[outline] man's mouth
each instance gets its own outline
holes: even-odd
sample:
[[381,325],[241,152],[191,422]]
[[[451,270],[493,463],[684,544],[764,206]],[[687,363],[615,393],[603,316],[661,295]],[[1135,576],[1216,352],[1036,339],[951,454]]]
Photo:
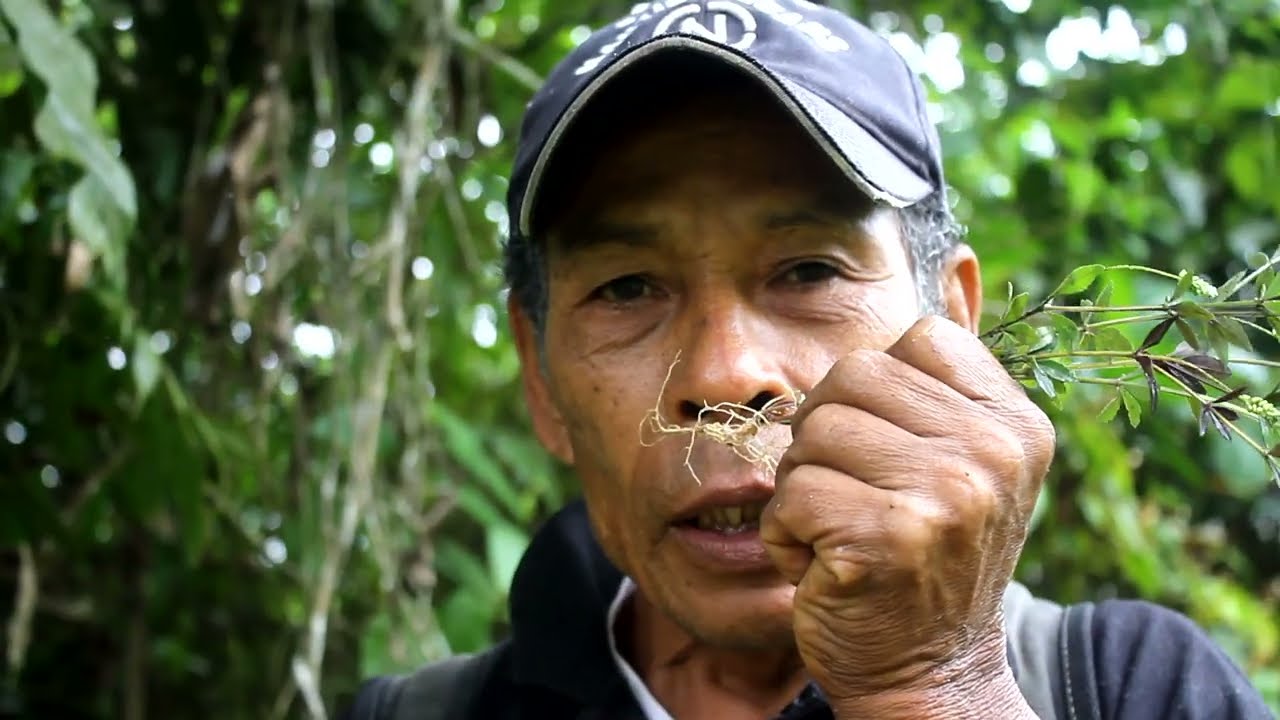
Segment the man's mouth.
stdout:
[[773,487],[762,485],[748,485],[709,491],[690,503],[676,515],[677,520],[671,524],[672,537],[690,561],[704,570],[718,574],[752,573],[770,569],[772,565],[759,533],[760,518],[773,493]]
[[705,508],[678,524],[726,534],[735,534],[758,529],[760,517],[767,503],[762,501],[734,505],[718,506]]

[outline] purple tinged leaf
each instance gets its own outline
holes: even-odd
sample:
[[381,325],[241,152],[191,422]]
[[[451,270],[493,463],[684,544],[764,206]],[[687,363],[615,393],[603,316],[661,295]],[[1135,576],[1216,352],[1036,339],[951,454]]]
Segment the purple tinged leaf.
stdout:
[[1144,374],[1146,378],[1150,394],[1151,411],[1155,412],[1158,406],[1158,402],[1159,386],[1152,365],[1152,360],[1149,356],[1143,355],[1138,355],[1135,359]]
[[1212,408],[1212,406],[1207,406],[1211,408],[1207,414],[1211,423],[1214,427],[1222,436],[1226,440],[1231,441],[1230,432],[1219,415],[1216,408]]
[[1208,374],[1221,379],[1226,379],[1232,376],[1232,372],[1226,364],[1219,359],[1210,355],[1204,354],[1194,354],[1181,358],[1187,363],[1194,366]]
[[1144,351],[1160,342],[1177,320],[1176,316],[1170,316],[1152,328],[1140,345],[1137,351],[1140,352]]
[[[1216,403],[1224,403],[1232,401],[1242,395],[1248,388],[1244,386],[1241,386],[1224,394],[1215,400]],[[1226,408],[1222,408],[1223,410],[1227,410]]]
[[1205,387],[1201,380],[1190,373],[1185,366],[1181,366],[1164,360],[1154,360],[1152,365],[1179,381],[1185,385],[1194,392],[1203,394],[1205,391]]
[[1229,430],[1223,421],[1223,417],[1219,413],[1220,409],[1212,405],[1205,405],[1199,414],[1199,434],[1203,437],[1210,425],[1221,434],[1223,438],[1229,441],[1231,438]]

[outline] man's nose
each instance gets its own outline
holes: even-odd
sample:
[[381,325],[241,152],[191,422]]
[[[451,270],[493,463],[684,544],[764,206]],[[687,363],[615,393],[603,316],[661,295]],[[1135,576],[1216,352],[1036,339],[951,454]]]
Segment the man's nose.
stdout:
[[703,301],[690,312],[692,316],[681,333],[681,358],[673,376],[679,379],[677,392],[668,394],[667,416],[692,423],[705,408],[724,403],[732,403],[758,410],[771,400],[788,393],[788,386],[781,364],[783,349],[766,322],[745,303],[733,298]]

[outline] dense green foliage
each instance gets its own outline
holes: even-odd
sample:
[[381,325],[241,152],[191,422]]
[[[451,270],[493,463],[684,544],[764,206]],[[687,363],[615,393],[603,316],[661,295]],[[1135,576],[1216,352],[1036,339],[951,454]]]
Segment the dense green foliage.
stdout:
[[[525,101],[559,56],[630,1],[466,0],[155,2],[151,0],[0,0],[0,613],[7,622],[0,716],[284,718],[329,716],[361,678],[485,644],[503,631],[506,586],[532,529],[576,490],[570,475],[543,455],[526,426],[498,271],[507,173]],[[981,257],[995,312],[1012,284],[1036,296],[1079,263],[1137,263],[1224,278],[1279,242],[1280,6],[1273,0],[1087,5],[1054,0],[835,2],[893,36],[933,90],[959,213]],[[1138,595],[1184,610],[1212,632],[1280,709],[1280,490],[1248,447],[1200,432],[1185,406],[1164,403],[1138,427],[1098,418],[1110,395],[1080,391],[1052,412],[1060,448],[1018,576],[1045,595],[1062,600]],[[1112,278],[1114,303],[1159,302],[1168,285],[1129,273]],[[1258,366],[1257,383],[1276,383]]]

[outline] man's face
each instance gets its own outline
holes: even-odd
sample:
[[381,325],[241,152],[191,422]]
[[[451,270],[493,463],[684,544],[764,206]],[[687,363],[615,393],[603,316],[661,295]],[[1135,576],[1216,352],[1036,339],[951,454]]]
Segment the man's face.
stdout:
[[872,206],[789,118],[753,94],[708,98],[613,139],[588,167],[551,225],[545,367],[541,369],[526,318],[516,313],[531,409],[539,436],[551,451],[576,469],[597,537],[611,560],[635,580],[646,597],[694,636],[720,646],[757,647],[790,644],[792,587],[773,569],[754,528],[760,510],[772,495],[773,476],[723,447],[699,437],[689,457],[697,479],[686,468],[689,435],[641,436],[642,420],[656,406],[667,423],[689,425],[703,406],[727,402],[753,405],[816,384],[840,357],[857,348],[887,349],[919,316],[915,285],[893,211]]

